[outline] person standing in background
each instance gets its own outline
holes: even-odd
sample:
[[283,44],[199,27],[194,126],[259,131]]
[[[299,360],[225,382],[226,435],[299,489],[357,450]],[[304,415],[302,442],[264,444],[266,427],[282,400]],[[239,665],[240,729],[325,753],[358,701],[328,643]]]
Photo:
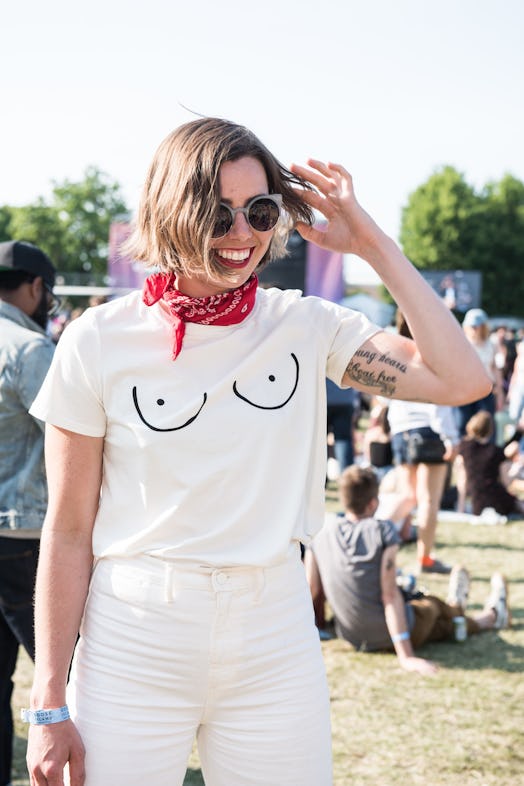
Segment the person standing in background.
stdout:
[[509,417],[515,424],[520,420],[524,411],[524,341],[521,340],[517,345],[516,350],[516,356],[509,381],[508,398],[509,405],[508,410]]
[[44,437],[44,424],[29,414],[29,409],[50,366],[54,350],[54,343],[46,334],[48,315],[58,303],[53,294],[55,269],[48,257],[37,247],[25,242],[11,241],[0,243],[0,786],[7,786],[11,779],[13,724],[11,709],[12,681],[20,645],[34,660],[33,595],[39,549],[39,537],[47,506],[47,492],[43,453]]
[[510,380],[516,357],[516,342],[512,331],[508,329],[505,324],[500,325],[491,333],[490,338],[493,344],[495,351],[495,361],[496,365],[500,370],[505,395],[507,395]]
[[[393,520],[403,519],[417,506],[417,560],[420,573],[451,573],[451,566],[434,557],[433,551],[435,543],[438,512],[445,484],[449,461],[454,459],[459,440],[452,407],[419,401],[391,400],[388,415],[392,439],[392,449],[401,499],[400,503],[390,516]],[[442,459],[437,461],[413,461],[408,452],[409,438],[414,436],[423,440],[435,440],[443,442]],[[411,332],[403,313],[397,312],[396,322],[399,335],[411,338]]]
[[340,473],[354,462],[354,421],[359,402],[359,393],[352,388],[342,388],[327,378],[326,383],[327,405],[327,432],[333,434],[334,444],[334,455],[339,465]]
[[487,396],[457,408],[458,425],[459,433],[462,438],[466,432],[466,425],[472,416],[480,411],[487,411],[494,417],[496,412],[504,408],[505,396],[501,369],[497,367],[495,355],[495,348],[489,336],[488,316],[484,310],[479,308],[473,308],[466,312],[462,325],[467,339],[473,346],[493,383],[493,389]]

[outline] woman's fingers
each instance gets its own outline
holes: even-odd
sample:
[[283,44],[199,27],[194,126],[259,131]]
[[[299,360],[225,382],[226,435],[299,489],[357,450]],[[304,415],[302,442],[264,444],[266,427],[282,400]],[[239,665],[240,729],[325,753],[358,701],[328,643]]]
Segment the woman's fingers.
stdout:
[[326,198],[313,191],[303,190],[296,188],[293,190],[302,200],[312,208],[320,212],[328,221],[333,219],[336,212],[329,200]]
[[303,222],[296,222],[295,228],[303,238],[305,240],[313,243],[322,248],[329,248],[327,241],[327,233]]
[[294,192],[307,204],[311,207],[319,210],[324,212],[324,208],[326,204],[325,197],[321,196],[317,192],[298,188],[293,188]]
[[[334,183],[329,178],[329,172],[324,164],[310,159],[307,163],[313,168],[309,168],[294,164],[290,165],[290,170],[312,184],[322,193],[327,196],[333,189]],[[313,170],[317,169],[318,173]]]
[[316,159],[308,159],[308,167],[292,164],[290,168],[293,172],[306,180],[316,187],[321,194],[327,199],[334,200],[353,195],[353,188],[352,177],[343,166],[331,162],[325,163]]

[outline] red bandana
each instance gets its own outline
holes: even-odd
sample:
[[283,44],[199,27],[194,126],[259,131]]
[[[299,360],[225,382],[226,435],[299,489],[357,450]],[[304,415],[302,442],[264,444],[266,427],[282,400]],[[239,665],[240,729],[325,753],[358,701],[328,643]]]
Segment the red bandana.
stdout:
[[207,325],[217,325],[224,326],[241,323],[254,308],[258,278],[253,274],[244,285],[234,290],[206,297],[196,298],[186,296],[175,288],[175,274],[157,273],[148,277],[144,283],[142,295],[142,300],[147,306],[151,306],[162,299],[168,304],[173,318],[173,348],[172,359],[175,360],[181,350],[185,329],[185,322],[189,322]]

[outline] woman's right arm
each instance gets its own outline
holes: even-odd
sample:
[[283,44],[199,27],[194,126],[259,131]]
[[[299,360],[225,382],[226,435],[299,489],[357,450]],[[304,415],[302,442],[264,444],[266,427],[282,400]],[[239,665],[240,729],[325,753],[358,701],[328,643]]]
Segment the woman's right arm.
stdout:
[[[35,632],[36,652],[34,681],[31,696],[31,709],[58,708],[65,704],[65,692],[67,677],[87,594],[92,567],[92,530],[99,502],[102,468],[103,438],[88,437],[49,425],[46,429],[46,466],[49,494],[49,503],[42,534],[35,598]],[[78,733],[71,720],[50,725],[30,727],[27,762],[34,786],[63,786],[63,767],[69,762],[71,786],[81,786],[84,781],[84,749]]]

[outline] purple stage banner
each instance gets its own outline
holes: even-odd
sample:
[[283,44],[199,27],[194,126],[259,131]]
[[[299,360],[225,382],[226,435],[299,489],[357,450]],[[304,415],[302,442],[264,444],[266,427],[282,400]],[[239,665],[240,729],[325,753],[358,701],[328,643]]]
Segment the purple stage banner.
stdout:
[[306,269],[304,294],[318,296],[334,302],[339,302],[345,294],[345,285],[343,273],[343,253],[323,249],[313,243],[308,242],[306,252]]
[[129,223],[120,223],[116,222],[111,224],[109,234],[108,274],[110,286],[117,288],[130,289],[140,289],[148,273],[143,264],[134,260],[122,252],[122,246],[131,234],[132,228]]

